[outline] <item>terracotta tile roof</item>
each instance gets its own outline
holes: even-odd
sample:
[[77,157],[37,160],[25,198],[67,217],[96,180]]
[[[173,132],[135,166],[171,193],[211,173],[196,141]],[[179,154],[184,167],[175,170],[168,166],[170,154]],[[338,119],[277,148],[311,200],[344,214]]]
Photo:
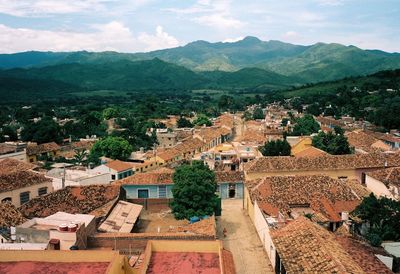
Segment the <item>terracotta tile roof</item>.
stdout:
[[171,169],[165,168],[162,168],[144,173],[137,173],[133,175],[118,181],[114,182],[114,184],[119,185],[154,185],[173,184],[173,179],[172,181],[173,173],[174,171]]
[[12,153],[16,151],[15,147],[4,143],[0,143],[0,155],[5,154]]
[[166,150],[158,154],[157,155],[157,156],[165,161],[169,161],[172,160],[181,155],[181,152],[175,148],[169,148],[171,149],[166,149]]
[[46,143],[38,145],[34,144],[29,144],[26,149],[27,156],[36,155],[49,152],[56,151],[60,149],[60,146],[55,143],[56,142],[52,142],[50,143]]
[[214,125],[221,126],[225,126],[229,128],[233,128],[234,126],[234,119],[232,115],[228,114],[224,114],[220,116],[219,116],[214,123]]
[[400,167],[395,167],[393,168],[387,168],[378,170],[371,172],[367,172],[366,174],[371,177],[385,184],[386,186],[391,185],[399,186],[400,188]]
[[217,182],[219,183],[228,182],[228,183],[243,182],[244,180],[244,173],[240,171],[216,171],[215,173]]
[[17,226],[25,222],[26,220],[22,215],[20,211],[18,211],[16,207],[10,203],[8,202],[1,202],[0,205],[0,228],[3,227]]
[[305,171],[310,170],[330,170],[372,168],[377,168],[386,166],[389,167],[400,166],[400,155],[391,153],[373,153],[369,154],[334,155],[326,155],[318,157],[299,157],[301,158],[287,156],[279,157],[263,157],[254,160],[245,165],[245,170],[247,173],[266,172],[288,171],[299,170]]
[[334,179],[328,176],[318,175],[310,176],[280,176],[268,177],[246,182],[246,187],[248,188],[251,199],[257,202],[261,210],[271,216],[277,216],[278,211],[288,217],[294,207],[309,207],[314,211],[323,215],[329,220],[336,222],[341,221],[340,213],[344,211],[350,212],[354,210],[356,206],[360,204],[361,200],[353,192],[351,188],[346,185],[346,182]]
[[271,232],[271,236],[274,244],[285,268],[288,273],[364,273],[364,271],[342,247],[335,239],[335,235],[304,217],[300,217],[284,227]]
[[35,165],[14,159],[10,158],[6,158],[2,160],[0,160],[0,174],[4,174],[19,171],[23,171],[30,170],[36,167]]
[[331,117],[327,117],[319,116],[315,118],[321,125],[334,126],[344,127],[344,123],[343,122],[339,120],[335,120],[335,119]]
[[217,138],[221,137],[222,133],[225,132],[226,129],[225,128],[222,132],[222,129],[218,127],[204,127],[206,128],[201,128],[194,134],[197,134],[207,143]]
[[328,153],[320,149],[316,148],[312,146],[309,147],[301,151],[296,154],[295,153],[295,157],[318,157],[323,156],[328,154]]
[[370,246],[365,242],[361,242],[349,236],[336,236],[336,239],[342,247],[352,258],[362,269],[365,273],[370,274],[377,274],[375,273],[384,274],[394,273],[386,267],[374,254],[381,254],[382,252]]
[[46,217],[60,211],[73,214],[79,213],[83,214],[87,214],[104,205],[118,197],[119,193],[119,187],[111,185],[89,185],[91,186],[73,187],[69,186],[63,189],[33,199],[19,208],[23,215],[28,218],[39,217]]
[[243,134],[243,135],[238,138],[238,141],[241,142],[247,142],[260,144],[264,144],[267,140],[263,133],[257,130],[246,130]]
[[[133,175],[123,179],[114,182],[115,185],[154,185],[173,184],[173,176],[174,170],[166,168],[159,168],[159,169],[151,171],[144,173],[137,173]],[[244,176],[243,172],[237,171],[229,171],[225,172],[221,171],[219,172],[215,172],[216,178],[217,183],[232,182],[244,182]]]
[[236,274],[236,271],[233,256],[231,252],[227,250],[223,249],[222,252],[223,271],[223,274]]
[[366,197],[370,195],[371,191],[363,185],[357,180],[349,180],[347,181],[346,181],[348,186],[354,191],[357,196],[361,198]]
[[[384,144],[379,144],[383,142],[381,141],[370,134],[368,134],[362,131],[353,131],[344,135],[347,137],[347,138],[350,145],[358,149],[362,149],[364,151],[368,152],[381,151],[385,151],[390,149],[390,147],[389,146]],[[385,148],[386,145],[386,150]]]
[[53,181],[52,180],[39,173],[31,171],[14,171],[16,172],[6,173],[0,174],[0,193],[31,186],[34,185],[49,182]]
[[109,162],[105,164],[108,167],[118,172],[126,171],[127,170],[131,170],[132,168],[132,167],[129,163],[118,160],[114,160],[114,161]]

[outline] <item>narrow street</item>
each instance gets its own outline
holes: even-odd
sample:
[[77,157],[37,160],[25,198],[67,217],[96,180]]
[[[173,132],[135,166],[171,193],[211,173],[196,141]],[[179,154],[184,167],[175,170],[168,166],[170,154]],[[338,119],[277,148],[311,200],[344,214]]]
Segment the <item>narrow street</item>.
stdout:
[[[267,256],[262,246],[262,244],[250,219],[242,208],[242,199],[226,199],[222,201],[222,216],[217,218],[217,228],[218,236],[223,242],[224,248],[232,252],[233,256],[235,259],[235,266],[238,274],[273,274],[274,272]],[[227,231],[227,236],[225,239],[222,232],[225,227]]]

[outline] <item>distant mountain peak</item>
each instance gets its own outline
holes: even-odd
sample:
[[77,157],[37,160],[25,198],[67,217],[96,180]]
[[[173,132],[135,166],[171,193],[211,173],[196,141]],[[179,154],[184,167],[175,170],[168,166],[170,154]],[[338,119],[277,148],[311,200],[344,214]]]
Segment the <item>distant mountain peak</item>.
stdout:
[[252,36],[246,36],[245,38],[239,41],[238,42],[238,43],[253,44],[257,44],[262,42],[259,38]]

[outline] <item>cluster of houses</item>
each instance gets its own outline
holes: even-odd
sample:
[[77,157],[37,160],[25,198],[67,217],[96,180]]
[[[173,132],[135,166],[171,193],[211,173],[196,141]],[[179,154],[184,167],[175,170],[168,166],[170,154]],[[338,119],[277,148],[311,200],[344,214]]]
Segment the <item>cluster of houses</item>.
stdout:
[[351,213],[369,193],[400,200],[400,154],[396,147],[397,135],[376,134],[363,130],[345,132],[350,144],[356,151],[350,155],[331,155],[312,146],[311,136],[296,136],[287,138],[292,148],[292,156],[274,157],[263,157],[257,148],[269,140],[282,137],[282,124],[276,121],[289,117],[288,111],[274,105],[266,109],[266,118],[261,121],[243,121],[230,114],[223,114],[214,121],[212,126],[189,129],[160,130],[156,132],[159,145],[152,150],[135,152],[128,161],[113,160],[104,158],[101,165],[93,168],[56,163],[51,170],[45,171],[35,164],[43,158],[74,157],[75,150],[88,150],[94,143],[90,141],[75,142],[61,147],[54,143],[38,145],[33,144],[0,146],[0,196],[0,272],[21,270],[27,260],[38,271],[45,267],[67,272],[73,269],[88,272],[97,270],[101,273],[179,273],[179,267],[197,273],[235,273],[235,259],[217,236],[218,216],[207,216],[195,223],[174,219],[168,206],[173,197],[173,183],[174,168],[182,163],[197,160],[203,161],[215,172],[218,196],[222,199],[236,199],[254,227],[266,255],[275,273],[392,273],[399,270],[399,251],[394,243],[385,243],[382,248],[373,248],[361,240],[364,235],[356,228],[361,224]]

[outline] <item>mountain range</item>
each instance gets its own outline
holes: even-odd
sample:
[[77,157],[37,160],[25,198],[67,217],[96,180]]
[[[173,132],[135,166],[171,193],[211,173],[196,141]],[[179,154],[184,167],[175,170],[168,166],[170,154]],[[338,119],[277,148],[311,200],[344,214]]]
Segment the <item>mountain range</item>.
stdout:
[[[307,83],[314,83],[339,79],[347,77],[371,74],[383,70],[400,68],[400,54],[374,50],[363,50],[353,46],[319,43],[309,46],[295,45],[278,41],[262,41],[254,37],[247,37],[242,40],[231,43],[196,41],[181,47],[142,53],[94,52],[81,51],[77,52],[38,52],[34,51],[10,54],[0,54],[0,89],[5,87],[13,88],[12,84],[26,78],[32,83],[40,80],[43,88],[43,81],[60,84],[63,88],[74,87],[89,89],[138,90],[161,89],[231,88],[251,88],[282,89]],[[18,88],[24,87],[19,83]]]

